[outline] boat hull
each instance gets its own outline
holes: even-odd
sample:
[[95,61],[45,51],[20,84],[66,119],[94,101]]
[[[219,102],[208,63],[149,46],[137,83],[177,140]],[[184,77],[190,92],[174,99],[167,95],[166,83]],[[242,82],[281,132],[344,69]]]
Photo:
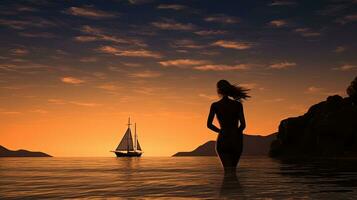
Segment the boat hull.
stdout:
[[115,153],[117,157],[141,157],[142,153],[143,152],[113,152]]

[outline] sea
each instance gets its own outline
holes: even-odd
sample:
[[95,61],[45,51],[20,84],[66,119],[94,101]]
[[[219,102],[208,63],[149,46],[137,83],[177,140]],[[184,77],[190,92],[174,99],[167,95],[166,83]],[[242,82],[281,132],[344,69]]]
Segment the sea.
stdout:
[[341,161],[320,161],[290,162],[275,160],[268,157],[242,157],[237,170],[235,174],[224,174],[218,157],[143,157],[139,158],[118,158],[112,157],[84,158],[0,158],[0,199],[334,199],[357,199],[357,165],[347,166],[341,165]]

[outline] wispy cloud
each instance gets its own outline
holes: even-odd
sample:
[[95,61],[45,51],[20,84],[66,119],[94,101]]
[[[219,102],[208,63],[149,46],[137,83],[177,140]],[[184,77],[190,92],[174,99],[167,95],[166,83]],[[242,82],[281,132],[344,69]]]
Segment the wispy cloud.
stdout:
[[49,99],[47,100],[49,104],[62,105],[66,104],[66,101],[65,101],[61,99]]
[[341,24],[343,25],[348,23],[355,22],[357,21],[357,14],[349,14],[351,15],[347,15],[343,17],[336,20],[336,22]]
[[342,46],[337,46],[339,47],[335,47],[337,48],[333,51],[337,53],[341,53],[345,51],[346,51],[346,47]]
[[324,93],[325,89],[320,87],[312,86],[311,86],[307,88],[305,92],[305,93],[312,94],[319,94]]
[[72,84],[76,85],[84,83],[85,81],[81,79],[73,77],[69,77],[70,76],[66,77],[63,77],[59,79],[64,83],[71,84]]
[[137,78],[156,78],[161,76],[163,74],[161,73],[156,71],[146,70],[145,71],[135,72],[129,74],[130,77]]
[[209,100],[213,100],[217,99],[217,95],[212,95],[201,93],[199,94],[198,95],[198,96]]
[[31,110],[31,112],[41,114],[46,114],[49,112],[47,110],[41,109],[33,109],[35,110]]
[[108,46],[101,46],[98,50],[101,52],[114,55],[116,56],[133,57],[138,57],[157,58],[161,58],[162,56],[160,53],[154,52],[147,50],[142,49],[134,50],[126,50],[120,49],[116,47],[106,45]]
[[138,5],[143,4],[149,3],[153,1],[154,0],[128,0],[129,3],[132,4]]
[[273,1],[268,5],[273,6],[290,6],[298,4],[294,1],[290,0],[276,0],[274,1]]
[[275,103],[285,101],[285,99],[283,98],[273,98],[275,99],[270,99],[264,100],[264,102],[271,103]]
[[[256,83],[240,83],[239,86],[252,90],[252,89],[256,89],[258,86],[258,84]],[[259,89],[261,89],[260,87]]]
[[219,40],[211,44],[214,46],[217,46],[225,48],[235,49],[240,50],[244,50],[252,48],[254,46],[253,43],[245,42],[231,41],[223,40]]
[[21,36],[25,37],[34,38],[46,38],[44,39],[56,38],[57,36],[58,35],[48,32],[19,32],[18,34]]
[[177,4],[161,4],[156,8],[160,9],[164,9],[177,10],[183,10],[187,8],[186,6]]
[[206,45],[202,45],[197,43],[198,42],[196,42],[192,40],[184,39],[182,40],[177,40],[171,43],[170,45],[175,48],[179,48],[196,49],[201,49],[206,47]]
[[103,105],[101,104],[91,102],[75,101],[70,101],[62,99],[49,99],[47,100],[49,104],[60,105],[69,105],[67,104],[73,105],[85,107],[95,107]]
[[120,87],[113,83],[105,83],[107,84],[98,85],[96,88],[102,89],[108,91],[116,91],[120,89]]
[[175,59],[177,60],[172,60],[160,61],[159,63],[163,66],[167,67],[169,66],[173,66],[181,68],[184,68],[197,65],[201,65],[209,63],[210,62],[206,60],[202,60],[184,59]]
[[86,17],[94,19],[111,18],[115,17],[118,15],[113,13],[97,9],[93,6],[85,6],[83,7],[71,7],[65,11],[65,13],[76,16]]
[[201,36],[211,36],[218,35],[222,35],[227,33],[227,31],[219,30],[203,30],[199,31],[195,31],[194,33]]
[[80,58],[79,61],[82,62],[87,62],[85,63],[90,62],[94,62],[98,61],[98,58],[96,57],[82,57],[84,58]]
[[117,43],[135,45],[143,47],[147,46],[144,42],[138,39],[136,39],[120,36],[113,35],[113,33],[106,33],[104,30],[87,25],[85,25],[81,27],[80,31],[89,35],[84,35],[76,36],[75,39],[76,41],[83,42],[102,41],[107,41]]
[[230,65],[213,64],[209,64],[207,65],[195,66],[194,69],[202,71],[230,71],[241,70],[245,70],[250,69],[250,66],[246,64]]
[[95,36],[76,36],[75,39],[76,41],[83,42],[90,42],[99,40],[101,39]]
[[12,49],[10,50],[11,54],[19,56],[27,55],[29,52],[27,49],[23,48],[14,48],[16,49]]
[[279,19],[275,19],[277,20],[273,20],[268,23],[268,25],[279,28],[282,27],[284,27],[288,25],[288,24],[287,20]]
[[69,103],[74,105],[86,107],[95,107],[102,106],[102,104],[95,103],[89,102],[73,101],[69,101]]
[[16,111],[0,111],[0,114],[9,115],[17,115],[22,114],[22,112]]
[[186,31],[190,31],[196,29],[196,26],[190,23],[185,23],[187,24],[177,22],[173,20],[164,20],[160,22],[153,22],[151,23],[153,26],[163,30],[175,30]]
[[270,65],[269,68],[274,69],[284,69],[292,67],[298,65],[294,62],[293,62],[283,61],[285,62],[275,63]]
[[213,22],[227,24],[232,24],[239,23],[240,21],[240,19],[236,17],[226,16],[228,15],[218,14],[220,15],[216,15],[205,17],[204,20],[208,22]]
[[16,20],[4,19],[0,19],[0,25],[6,26],[11,28],[20,30],[32,27],[41,28],[45,28],[53,26],[55,26],[57,25],[53,22],[46,19],[41,18],[37,17],[32,17],[25,20]]
[[355,65],[346,64],[341,66],[333,68],[332,68],[333,70],[344,71],[352,71],[357,70],[357,66]]
[[294,32],[298,33],[302,36],[305,37],[316,37],[321,35],[321,33],[319,32],[313,31],[309,28],[298,28],[294,30]]

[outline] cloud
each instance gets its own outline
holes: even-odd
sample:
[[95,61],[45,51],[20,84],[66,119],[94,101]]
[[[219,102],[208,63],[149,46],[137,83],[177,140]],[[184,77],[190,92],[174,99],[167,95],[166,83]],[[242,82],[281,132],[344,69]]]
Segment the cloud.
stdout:
[[86,6],[82,7],[71,7],[65,11],[65,13],[76,16],[86,17],[94,19],[111,18],[116,17],[116,14],[113,13],[100,10],[97,9],[92,6]]
[[195,66],[194,69],[202,71],[229,71],[242,70],[246,70],[250,68],[250,66],[246,64],[230,65],[213,64],[209,64],[207,65]]
[[48,103],[58,105],[63,105],[70,104],[78,106],[87,107],[95,107],[100,106],[103,104],[99,104],[91,102],[74,101],[69,101],[61,99],[48,99]]
[[357,21],[357,14],[350,14],[352,15],[347,15],[343,17],[336,20],[336,22],[342,24],[342,25],[353,22]]
[[197,95],[200,97],[205,98],[209,100],[213,100],[217,99],[217,95],[210,95],[201,93]]
[[24,48],[14,48],[16,49],[12,49],[10,50],[11,54],[20,56],[25,55],[26,55],[30,52],[26,49]]
[[43,28],[52,27],[50,26],[55,26],[57,25],[53,22],[46,19],[41,18],[37,17],[31,17],[25,20],[16,20],[0,19],[0,25],[7,26],[14,29],[20,30],[32,27]]
[[274,69],[284,69],[292,67],[298,65],[294,62],[289,62],[285,61],[283,62],[272,64],[270,65],[269,68]]
[[17,115],[22,114],[22,112],[14,111],[1,111],[0,114],[9,115]]
[[346,64],[341,66],[333,68],[332,68],[333,70],[344,71],[350,71],[357,70],[357,66],[355,65]]
[[39,109],[34,109],[36,110],[32,110],[31,112],[41,114],[46,114],[49,112],[47,110]]
[[6,63],[0,64],[0,70],[6,71],[13,72],[21,73],[34,74],[38,72],[48,71],[49,70],[53,70],[53,67],[46,65],[36,63],[26,62],[23,62],[19,63]]
[[84,83],[86,81],[73,77],[62,77],[61,80],[63,83],[72,84],[74,84],[75,85]]
[[63,105],[66,104],[66,101],[65,101],[61,99],[48,99],[47,101],[49,102],[47,103],[59,105]]
[[285,99],[283,98],[276,98],[274,99],[270,99],[264,100],[264,102],[271,103],[275,103],[285,101]]
[[299,33],[301,36],[306,37],[316,37],[321,35],[321,33],[320,32],[312,31],[311,29],[307,28],[298,28],[294,30],[294,32]]
[[201,49],[206,47],[207,46],[198,44],[192,40],[184,39],[182,40],[177,40],[172,43],[171,44],[172,47],[176,48],[180,48],[197,49]]
[[337,46],[339,47],[335,47],[337,48],[333,51],[337,53],[341,53],[345,51],[346,51],[346,47],[342,46]]
[[85,25],[81,27],[80,31],[89,35],[84,35],[74,37],[76,41],[84,42],[101,41],[107,41],[117,43],[128,44],[135,45],[143,47],[147,46],[145,43],[140,40],[124,37],[119,37],[112,34],[106,33],[102,30],[88,25]]
[[131,4],[136,4],[137,5],[149,3],[153,1],[154,0],[129,0],[127,1]]
[[98,37],[94,36],[76,36],[75,39],[76,41],[83,42],[90,42],[100,40]]
[[82,59],[81,57],[79,61],[82,62],[95,62],[99,60],[95,57],[83,57]]
[[268,25],[273,26],[278,28],[287,26],[288,24],[289,23],[285,20],[281,19],[276,19],[278,20],[273,20],[268,23]]
[[108,91],[115,91],[120,89],[121,88],[116,85],[112,83],[106,83],[108,84],[103,84],[96,87],[97,88],[102,89]]
[[100,104],[89,102],[74,101],[69,101],[69,103],[74,105],[86,107],[97,107],[102,105]]
[[[239,86],[249,89],[249,90],[257,88],[258,84],[256,83],[242,83],[237,85],[239,85]],[[260,87],[259,89],[261,89]]]
[[243,42],[231,41],[223,40],[219,40],[211,44],[214,46],[218,46],[220,47],[233,49],[242,50],[249,49],[253,47],[253,44],[248,42]]
[[311,86],[307,88],[305,92],[305,93],[312,94],[319,94],[324,93],[322,92],[326,89],[319,87]]
[[227,33],[227,31],[219,30],[203,30],[194,32],[196,34],[201,36],[205,36],[218,35],[222,35]]
[[161,76],[162,74],[159,72],[147,70],[139,72],[135,72],[128,75],[131,77],[136,78],[156,78]]
[[210,16],[203,19],[208,22],[213,22],[227,24],[232,24],[239,23],[240,21],[240,19],[236,17],[226,16],[228,15],[219,14],[221,15],[218,15]]
[[188,31],[196,29],[196,26],[190,23],[186,24],[180,23],[173,20],[164,20],[166,21],[158,22],[153,22],[151,23],[153,26],[163,30],[173,30]]
[[177,4],[161,4],[156,8],[160,9],[164,9],[179,10],[183,10],[187,8],[186,6]]
[[167,67],[169,66],[173,66],[181,68],[184,68],[192,66],[199,65],[207,64],[209,62],[205,60],[201,60],[185,59],[175,59],[177,60],[172,60],[162,61],[158,62],[163,66]]
[[19,32],[18,34],[21,36],[25,37],[36,38],[43,38],[47,39],[51,38],[55,38],[58,36],[52,33],[46,32]]
[[290,6],[298,4],[294,1],[288,0],[273,0],[275,1],[271,1],[273,2],[268,5],[272,6]]
[[116,47],[110,46],[106,45],[108,46],[101,46],[98,50],[101,52],[114,55],[116,56],[133,57],[138,57],[157,58],[161,58],[162,56],[160,53],[154,52],[147,50],[142,49],[136,50],[123,50]]

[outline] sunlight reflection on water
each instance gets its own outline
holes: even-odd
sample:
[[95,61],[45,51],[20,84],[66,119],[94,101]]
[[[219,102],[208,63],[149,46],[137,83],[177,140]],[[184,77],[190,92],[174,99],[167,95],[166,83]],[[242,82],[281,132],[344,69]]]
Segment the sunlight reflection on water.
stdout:
[[85,198],[157,198],[161,197],[168,198],[186,198],[184,197],[211,199],[223,198],[256,199],[284,199],[288,198],[299,199],[357,199],[357,170],[353,167],[342,170],[336,170],[334,165],[299,164],[285,163],[274,160],[267,157],[242,157],[236,177],[232,176],[224,176],[218,159],[214,157],[143,157],[141,158],[0,158],[0,199],[5,198]]

